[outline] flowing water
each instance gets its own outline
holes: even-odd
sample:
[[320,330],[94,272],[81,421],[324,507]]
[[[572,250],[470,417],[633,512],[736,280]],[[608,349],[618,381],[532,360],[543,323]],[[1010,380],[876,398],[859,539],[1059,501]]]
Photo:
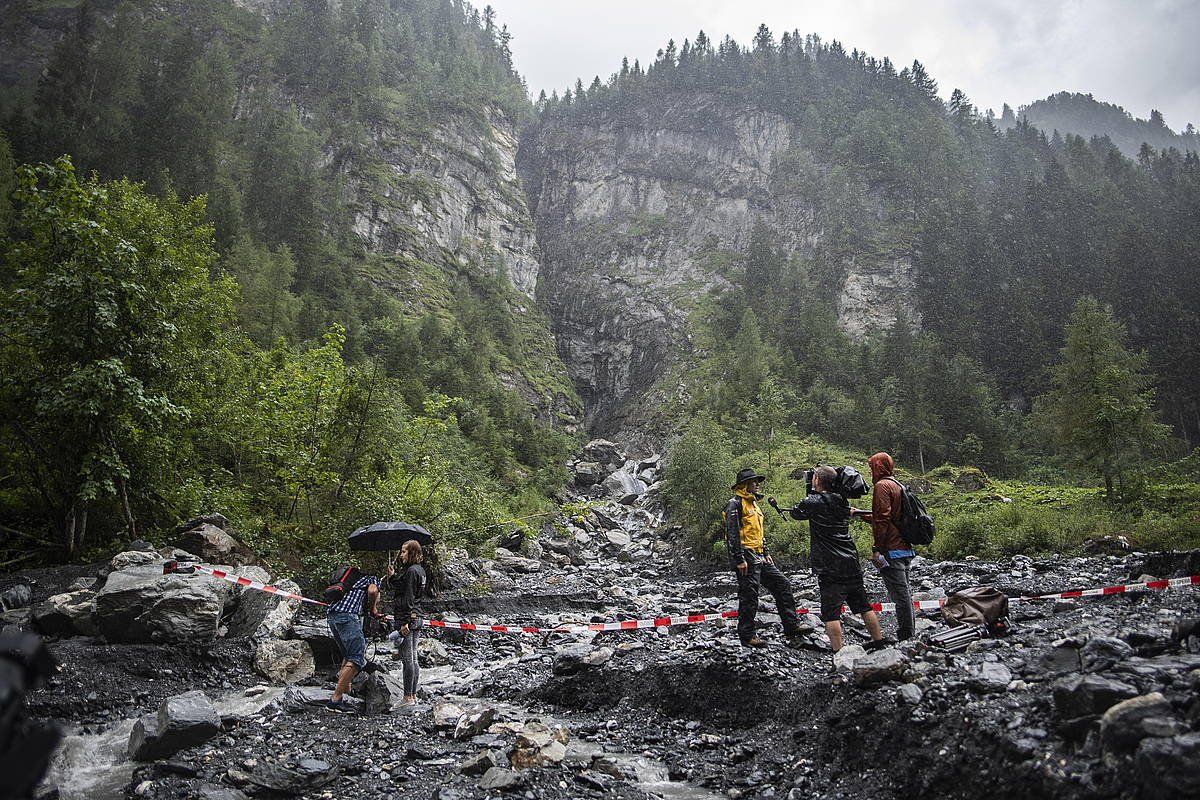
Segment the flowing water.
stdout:
[[[42,785],[43,790],[58,789],[60,800],[117,800],[124,797],[124,789],[128,784],[137,765],[128,758],[127,750],[129,738],[137,719],[136,717],[112,724],[97,732],[85,733],[74,730],[67,730]],[[213,700],[220,715],[246,716],[256,713],[283,693],[281,688],[270,688],[262,693],[249,698],[240,692],[220,696]]]

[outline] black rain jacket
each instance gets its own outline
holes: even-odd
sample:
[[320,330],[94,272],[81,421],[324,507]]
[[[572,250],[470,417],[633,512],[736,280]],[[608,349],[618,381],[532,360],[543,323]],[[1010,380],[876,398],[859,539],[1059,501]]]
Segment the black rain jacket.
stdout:
[[849,532],[850,508],[848,501],[842,495],[831,492],[822,492],[809,495],[788,511],[795,520],[808,520],[810,531],[810,561],[813,572],[817,575],[836,579],[860,577],[862,572],[857,551]]

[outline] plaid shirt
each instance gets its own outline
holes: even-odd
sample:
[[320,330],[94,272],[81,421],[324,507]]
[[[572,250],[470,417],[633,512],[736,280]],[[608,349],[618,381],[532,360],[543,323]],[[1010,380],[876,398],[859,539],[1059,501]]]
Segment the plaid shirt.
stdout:
[[346,593],[343,598],[330,607],[330,611],[338,611],[361,615],[364,609],[364,602],[369,585],[378,585],[378,578],[373,575],[366,575],[359,579]]

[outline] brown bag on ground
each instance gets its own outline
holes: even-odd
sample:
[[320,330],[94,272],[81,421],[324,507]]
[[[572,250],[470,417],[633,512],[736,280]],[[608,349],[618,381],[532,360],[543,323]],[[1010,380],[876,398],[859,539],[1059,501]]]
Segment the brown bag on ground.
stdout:
[[950,595],[941,610],[945,620],[950,626],[967,625],[993,625],[1008,616],[1008,597],[992,586],[979,586],[965,589]]

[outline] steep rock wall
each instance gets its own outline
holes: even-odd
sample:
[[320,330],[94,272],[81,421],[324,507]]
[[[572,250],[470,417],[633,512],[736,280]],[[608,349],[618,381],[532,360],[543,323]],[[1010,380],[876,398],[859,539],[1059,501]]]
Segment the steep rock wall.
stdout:
[[496,109],[486,109],[479,119],[456,115],[442,120],[428,133],[417,138],[398,127],[382,126],[375,131],[373,146],[359,167],[360,186],[354,201],[354,229],[371,252],[432,260],[448,255],[462,262],[479,264],[496,274],[503,272],[518,291],[532,299],[537,282],[539,258],[533,223],[516,172],[517,137],[514,123]]
[[[820,168],[820,154],[808,152],[794,125],[780,115],[758,109],[730,107],[719,99],[690,95],[659,107],[583,123],[550,121],[533,130],[522,144],[519,164],[529,195],[543,256],[537,296],[550,317],[559,352],[583,400],[586,420],[595,433],[640,439],[648,392],[690,349],[685,324],[697,300],[711,289],[728,286],[709,256],[718,251],[744,252],[755,223],[765,223],[788,254],[811,255],[823,239],[823,220],[803,175],[790,174],[797,155]],[[911,263],[904,257],[863,253],[846,257],[840,265],[839,325],[854,334],[891,325],[913,287]]]

